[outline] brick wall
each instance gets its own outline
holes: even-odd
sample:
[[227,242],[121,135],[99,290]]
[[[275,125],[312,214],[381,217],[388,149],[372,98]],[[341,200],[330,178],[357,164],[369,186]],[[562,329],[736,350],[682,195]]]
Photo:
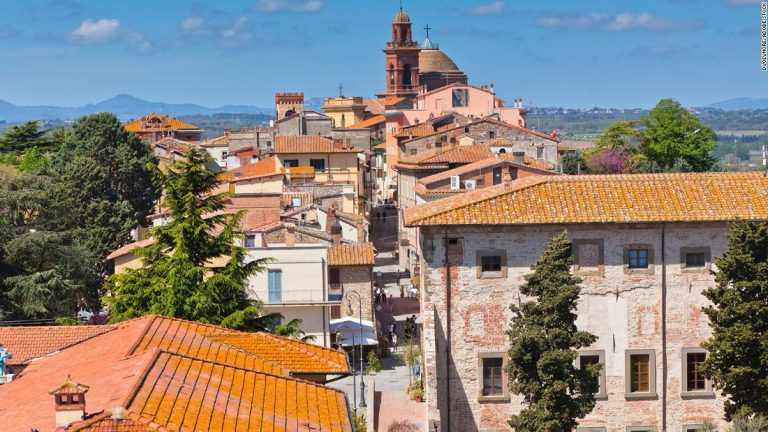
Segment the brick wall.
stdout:
[[[362,300],[363,318],[365,320],[373,321],[372,279],[372,268],[367,266],[343,266],[337,267],[340,272],[341,293],[345,294],[351,291],[356,292],[360,295]],[[355,296],[349,296],[352,298],[351,305],[353,313],[352,317],[359,317],[360,305]],[[341,308],[342,315],[345,315],[347,310],[346,297]],[[331,291],[335,293],[338,291]]]
[[[608,431],[625,431],[626,426],[652,426],[662,431],[662,388],[667,390],[667,430],[680,431],[684,425],[699,424],[706,419],[719,422],[722,417],[722,400],[718,397],[682,398],[682,348],[697,347],[711,333],[700,307],[706,303],[701,291],[715,282],[709,272],[685,270],[681,262],[681,247],[710,247],[712,259],[725,249],[727,228],[722,224],[686,225],[677,224],[665,227],[665,251],[661,251],[662,227],[648,225],[499,228],[493,230],[486,227],[450,228],[447,237],[459,239],[449,248],[450,276],[450,299],[447,292],[443,230],[421,228],[425,271],[422,278],[427,291],[422,306],[425,317],[434,314],[435,320],[425,319],[427,394],[438,392],[438,398],[428,397],[430,420],[440,420],[442,431],[507,431],[506,419],[520,408],[521,399],[514,394],[505,402],[479,402],[478,357],[481,353],[506,352],[508,345],[507,331],[511,315],[508,305],[522,301],[518,289],[533,262],[540,256],[548,239],[567,228],[571,239],[597,239],[603,242],[604,274],[584,275],[576,325],[598,336],[598,341],[588,349],[605,351],[607,399],[598,401],[596,408],[580,425],[587,427],[606,427]],[[656,398],[633,400],[625,398],[625,352],[629,349],[651,349],[655,351]],[[495,279],[478,279],[477,251],[506,251],[507,277]],[[624,266],[624,248],[634,244],[648,245],[653,252],[651,261],[654,266],[652,274],[630,273]],[[666,352],[662,351],[662,254],[666,262],[667,281]],[[663,365],[666,356],[667,382],[663,383]],[[432,358],[430,348],[436,347]]]

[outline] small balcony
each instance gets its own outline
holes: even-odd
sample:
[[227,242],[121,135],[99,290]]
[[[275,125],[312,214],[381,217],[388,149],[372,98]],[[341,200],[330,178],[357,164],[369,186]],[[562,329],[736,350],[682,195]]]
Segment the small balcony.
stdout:
[[316,168],[309,166],[300,166],[298,167],[292,167],[286,170],[286,174],[288,179],[291,184],[356,184],[358,180],[358,172],[351,170],[340,168]]
[[[283,289],[281,290],[271,290],[268,292],[260,292],[256,293],[256,297],[263,302],[265,306],[274,305],[302,305],[335,302],[330,295],[325,296],[322,290],[309,290],[293,289],[289,290]],[[337,300],[339,304],[342,302]]]

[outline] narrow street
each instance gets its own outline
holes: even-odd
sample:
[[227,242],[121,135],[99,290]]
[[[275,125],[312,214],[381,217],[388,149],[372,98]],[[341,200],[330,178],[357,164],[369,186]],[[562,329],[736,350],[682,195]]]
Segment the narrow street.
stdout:
[[[409,284],[410,280],[406,278],[400,279],[397,263],[393,255],[397,239],[397,214],[395,209],[376,208],[372,213],[373,217],[372,224],[373,228],[371,237],[378,252],[374,269],[375,280],[379,287],[385,288],[388,293],[388,300],[386,304],[382,302],[376,305],[376,325],[378,334],[385,334],[389,322],[395,322],[400,340],[398,351],[402,350],[402,332],[405,327],[405,320],[415,315],[419,328],[421,324],[418,300],[407,296],[400,298],[400,284]],[[374,401],[365,400],[367,404],[374,404],[374,429],[378,432],[386,432],[393,421],[409,419],[420,430],[427,431],[426,411],[426,403],[412,401],[407,392],[409,384],[409,370],[396,351],[388,356],[381,359],[382,369],[379,373],[364,375],[366,386],[375,385]],[[348,401],[360,403],[360,378],[358,374],[355,389],[352,376],[329,385],[342,390],[348,394]],[[377,211],[384,217],[376,217]]]

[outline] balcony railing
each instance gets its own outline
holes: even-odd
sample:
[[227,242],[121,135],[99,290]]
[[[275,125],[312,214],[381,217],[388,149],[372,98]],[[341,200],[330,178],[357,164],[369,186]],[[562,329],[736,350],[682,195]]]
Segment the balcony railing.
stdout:
[[255,293],[256,297],[267,305],[275,305],[298,304],[317,302],[322,302],[331,301],[330,296],[326,296],[321,289],[307,290],[288,290],[284,289],[279,291],[263,292],[259,292]]
[[339,168],[314,168],[310,166],[301,166],[299,167],[292,167],[286,170],[287,178],[293,183],[317,183],[354,184],[357,180],[358,173],[351,170]]

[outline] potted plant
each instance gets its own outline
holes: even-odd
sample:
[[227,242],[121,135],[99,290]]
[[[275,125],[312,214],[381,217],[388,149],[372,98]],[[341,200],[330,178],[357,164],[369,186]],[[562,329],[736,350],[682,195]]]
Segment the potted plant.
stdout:
[[423,390],[420,388],[416,388],[412,390],[410,394],[411,398],[417,402],[422,402],[423,398]]

